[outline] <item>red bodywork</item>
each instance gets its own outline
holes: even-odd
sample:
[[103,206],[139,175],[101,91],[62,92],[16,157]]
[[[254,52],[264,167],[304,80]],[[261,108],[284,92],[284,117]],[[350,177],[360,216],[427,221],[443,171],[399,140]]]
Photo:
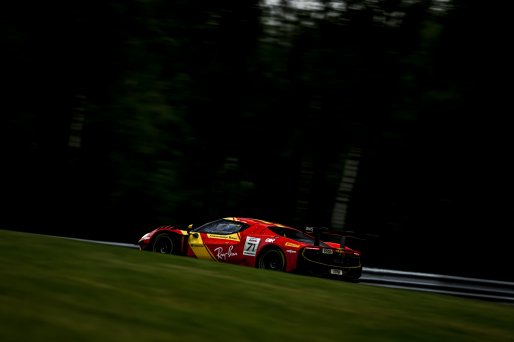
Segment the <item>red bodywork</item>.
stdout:
[[[332,242],[320,242],[319,246],[315,246],[313,237],[297,229],[280,224],[257,219],[236,217],[228,217],[208,223],[193,229],[181,229],[170,226],[161,226],[143,236],[138,243],[141,250],[149,250],[157,252],[174,254],[253,267],[259,267],[259,258],[265,251],[272,249],[279,251],[284,261],[281,270],[288,272],[300,271],[300,269],[310,270],[314,273],[321,273],[336,274],[343,277],[350,274],[355,279],[359,277],[361,269],[360,258],[360,252],[347,247],[341,248],[339,244]],[[352,259],[350,263],[327,261],[327,257],[332,258],[332,254],[338,260],[347,260]],[[168,249],[169,241],[172,247]]]

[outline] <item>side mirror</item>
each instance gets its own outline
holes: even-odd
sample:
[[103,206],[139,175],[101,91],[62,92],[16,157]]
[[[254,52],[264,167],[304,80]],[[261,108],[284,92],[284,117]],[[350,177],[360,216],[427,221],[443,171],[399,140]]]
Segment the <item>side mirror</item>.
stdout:
[[193,224],[189,224],[187,228],[189,230],[191,230],[193,228]]

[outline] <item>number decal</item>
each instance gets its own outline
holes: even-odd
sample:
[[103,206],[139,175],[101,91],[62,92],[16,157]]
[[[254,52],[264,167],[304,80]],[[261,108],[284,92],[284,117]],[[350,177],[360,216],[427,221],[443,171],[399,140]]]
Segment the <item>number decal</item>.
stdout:
[[245,243],[243,253],[243,255],[251,256],[255,256],[261,239],[259,238],[251,237],[247,237]]

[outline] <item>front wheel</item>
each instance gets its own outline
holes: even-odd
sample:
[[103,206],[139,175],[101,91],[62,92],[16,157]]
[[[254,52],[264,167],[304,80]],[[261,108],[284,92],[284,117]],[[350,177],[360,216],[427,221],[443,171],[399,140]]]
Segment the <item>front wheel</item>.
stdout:
[[161,234],[157,236],[156,236],[153,243],[153,248],[152,248],[154,252],[164,254],[172,254],[174,251],[175,246],[174,243],[173,239],[171,238],[169,234]]
[[264,251],[259,255],[257,263],[257,267],[261,269],[265,269],[277,271],[284,271],[286,266],[285,257],[281,250],[275,249],[269,249]]

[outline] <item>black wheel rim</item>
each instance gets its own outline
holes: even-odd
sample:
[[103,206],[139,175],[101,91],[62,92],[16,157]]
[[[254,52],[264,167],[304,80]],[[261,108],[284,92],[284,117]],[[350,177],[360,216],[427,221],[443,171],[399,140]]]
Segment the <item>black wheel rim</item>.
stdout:
[[154,244],[154,249],[153,247],[154,252],[160,253],[163,254],[171,254],[173,250],[173,243],[171,239],[167,236],[160,236],[162,237],[158,237]]
[[281,271],[283,268],[283,260],[282,256],[279,251],[271,250],[266,252],[265,252],[260,261],[260,268],[271,270]]

